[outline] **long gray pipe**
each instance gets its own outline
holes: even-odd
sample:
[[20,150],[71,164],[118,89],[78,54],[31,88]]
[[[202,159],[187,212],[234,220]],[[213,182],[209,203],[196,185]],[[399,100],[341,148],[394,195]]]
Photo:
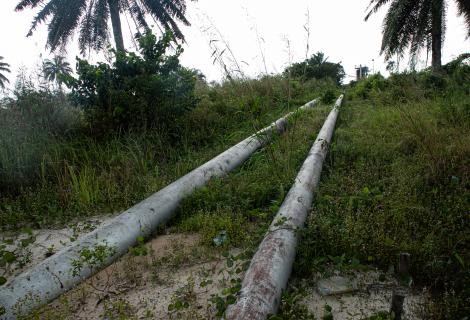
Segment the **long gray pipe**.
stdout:
[[282,291],[286,288],[287,282],[290,275],[295,256],[297,241],[297,232],[304,224],[313,200],[313,193],[319,182],[324,160],[326,156],[328,147],[331,141],[343,96],[341,96],[327,118],[297,176],[294,183],[272,223],[266,235],[253,258],[242,283],[242,287],[236,302],[228,307],[225,315],[227,320],[258,319],[266,319],[269,314],[275,314],[279,306]]
[[[295,112],[291,112],[264,129],[246,139],[217,156],[121,214],[105,225],[84,236],[66,248],[37,265],[30,270],[9,281],[4,287],[0,287],[0,319],[13,319],[18,315],[26,314],[35,308],[51,301],[93,274],[97,269],[82,268],[79,275],[73,276],[71,272],[73,261],[79,259],[81,250],[85,248],[93,248],[98,245],[106,245],[114,249],[116,253],[105,261],[101,268],[105,267],[127,252],[129,248],[136,244],[137,236],[148,236],[160,225],[170,218],[181,201],[196,189],[204,185],[213,177],[222,176],[239,166],[257,150],[269,142],[274,132],[283,132],[286,127],[288,118]],[[307,109],[316,105],[319,100],[314,100],[297,109]]]

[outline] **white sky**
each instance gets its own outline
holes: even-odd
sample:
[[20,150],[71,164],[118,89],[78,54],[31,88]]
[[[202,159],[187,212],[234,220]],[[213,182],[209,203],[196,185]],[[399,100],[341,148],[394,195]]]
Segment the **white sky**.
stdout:
[[[218,80],[224,75],[219,65],[214,65],[209,40],[214,39],[220,40],[220,36],[214,37],[215,28],[204,32],[200,31],[212,25],[219,30],[224,40],[228,43],[246,75],[255,76],[266,71],[260,52],[264,53],[268,73],[281,72],[289,63],[305,59],[307,33],[304,28],[307,22],[306,13],[310,12],[310,46],[309,55],[321,50],[329,57],[329,61],[336,62],[341,61],[348,75],[355,75],[354,66],[364,64],[385,74],[385,63],[379,55],[381,40],[381,24],[387,8],[373,16],[367,23],[363,20],[369,0],[292,0],[288,1],[268,0],[200,0],[196,2],[188,2],[187,16],[193,26],[182,28],[187,40],[181,61],[184,66],[200,69],[210,80]],[[31,69],[38,65],[41,54],[43,58],[51,57],[44,47],[46,42],[46,25],[39,27],[32,37],[25,38],[35,11],[29,9],[20,13],[13,10],[19,0],[0,0],[0,53],[11,66],[12,74],[8,77],[13,84],[18,68],[22,66]],[[470,40],[465,37],[466,33],[463,18],[457,17],[454,1],[449,1],[448,26],[443,53],[444,63],[461,53],[470,51]],[[74,39],[68,47],[68,60],[73,66],[78,50]],[[132,49],[128,25],[123,15],[122,20],[126,47]],[[426,58],[424,53],[420,67],[422,67]],[[90,58],[94,60],[103,58],[95,55]],[[287,38],[290,44],[290,55],[287,44]],[[405,68],[405,61],[400,65]],[[223,56],[229,57],[226,51]]]

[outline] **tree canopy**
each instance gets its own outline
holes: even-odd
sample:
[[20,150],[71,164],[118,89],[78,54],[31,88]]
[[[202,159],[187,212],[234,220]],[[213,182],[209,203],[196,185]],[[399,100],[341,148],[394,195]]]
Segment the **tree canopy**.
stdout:
[[70,76],[72,72],[70,65],[65,59],[65,57],[61,56],[56,56],[51,60],[45,60],[43,64],[43,72],[46,79],[51,82],[56,81],[60,86],[64,81],[64,77]]
[[341,84],[345,76],[344,68],[341,63],[337,63],[327,62],[328,58],[326,58],[324,53],[318,52],[302,62],[293,64],[286,69],[285,72],[289,72],[293,77],[300,78],[305,80],[314,79],[323,79],[330,78],[334,80],[338,85]]
[[[406,50],[410,50],[411,58],[411,64],[414,65],[421,50],[425,48],[428,52],[432,52],[432,65],[435,70],[441,67],[441,52],[446,29],[446,17],[448,1],[442,0],[371,0],[365,20],[368,20],[371,15],[376,12],[385,5],[391,3],[383,24],[383,36],[381,50],[387,60],[396,54],[402,57]],[[455,0],[458,8],[459,15],[463,16],[468,29],[468,36],[470,36],[470,0]]]
[[177,22],[181,22],[185,25],[190,25],[185,16],[186,6],[186,0],[46,0],[22,0],[16,5],[16,10],[19,11],[29,8],[35,9],[40,8],[32,23],[28,36],[32,35],[38,26],[43,23],[47,23],[48,29],[47,47],[52,51],[64,48],[78,29],[79,36],[78,41],[82,54],[89,48],[98,51],[104,48],[109,40],[108,20],[111,19],[114,39],[117,50],[125,50],[121,25],[121,14],[129,15],[139,33],[151,29],[148,21],[150,17],[157,25],[166,30],[171,30],[176,39],[185,40]]

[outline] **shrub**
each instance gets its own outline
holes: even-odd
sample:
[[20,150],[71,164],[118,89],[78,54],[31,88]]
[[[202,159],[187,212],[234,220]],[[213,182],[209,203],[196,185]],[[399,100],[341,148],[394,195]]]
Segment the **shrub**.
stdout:
[[115,53],[115,60],[112,64],[102,63],[93,65],[85,60],[78,59],[77,64],[78,79],[72,82],[74,101],[84,107],[85,113],[93,132],[98,134],[107,132],[134,129],[139,130],[153,128],[158,128],[161,132],[171,136],[178,136],[178,121],[183,114],[194,107],[197,102],[194,92],[194,86],[200,74],[195,71],[187,69],[181,66],[178,59],[182,51],[181,47],[177,47],[174,55],[167,55],[166,53],[171,44],[172,36],[168,33],[158,40],[152,33],[148,32],[144,35],[138,36],[140,54],[120,52]]
[[318,52],[308,59],[304,61],[299,63],[295,63],[286,69],[284,73],[289,73],[296,78],[300,78],[305,80],[314,79],[331,79],[335,81],[337,85],[340,85],[345,76],[344,67],[339,63],[332,63],[327,61],[327,58],[324,57],[324,53]]
[[362,99],[367,99],[371,97],[375,94],[379,94],[387,87],[387,83],[382,75],[379,73],[370,76],[358,82],[354,82],[351,86],[350,94],[351,98]]

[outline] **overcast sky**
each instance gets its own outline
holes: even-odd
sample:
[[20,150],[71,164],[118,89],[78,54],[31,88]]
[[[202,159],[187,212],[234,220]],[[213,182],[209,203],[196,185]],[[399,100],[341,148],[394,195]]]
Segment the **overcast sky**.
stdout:
[[[225,63],[230,64],[231,55],[235,58],[245,74],[249,76],[256,76],[264,72],[272,73],[282,71],[290,61],[299,61],[305,58],[307,43],[307,33],[304,27],[308,23],[310,31],[309,54],[322,51],[329,57],[329,61],[342,62],[348,75],[354,75],[355,65],[364,64],[385,74],[385,64],[380,54],[382,19],[386,12],[385,8],[366,23],[363,19],[369,0],[292,0],[288,1],[268,0],[200,0],[196,2],[188,2],[187,16],[193,26],[182,28],[187,40],[181,60],[182,64],[188,67],[200,69],[210,80],[219,80],[224,75],[219,64],[213,65],[212,50],[209,45],[209,40],[223,40],[229,45],[234,55],[224,52]],[[50,57],[45,47],[47,26],[40,26],[32,37],[26,38],[31,21],[36,11],[13,12],[18,0],[0,0],[0,24],[1,42],[0,53],[11,66],[12,73],[9,77],[12,83],[20,66],[31,69],[40,62],[40,58]],[[470,51],[470,40],[465,37],[466,33],[463,19],[456,16],[456,9],[453,1],[449,1],[448,25],[443,54],[444,63],[461,53]],[[122,16],[126,48],[133,49],[128,24],[124,15]],[[68,47],[68,61],[74,66],[74,58],[79,53],[74,39]],[[222,41],[214,42],[222,50],[225,46]],[[423,53],[420,66],[424,65],[427,56]],[[92,55],[91,60],[102,59],[102,56]],[[403,69],[407,63],[401,63]]]

